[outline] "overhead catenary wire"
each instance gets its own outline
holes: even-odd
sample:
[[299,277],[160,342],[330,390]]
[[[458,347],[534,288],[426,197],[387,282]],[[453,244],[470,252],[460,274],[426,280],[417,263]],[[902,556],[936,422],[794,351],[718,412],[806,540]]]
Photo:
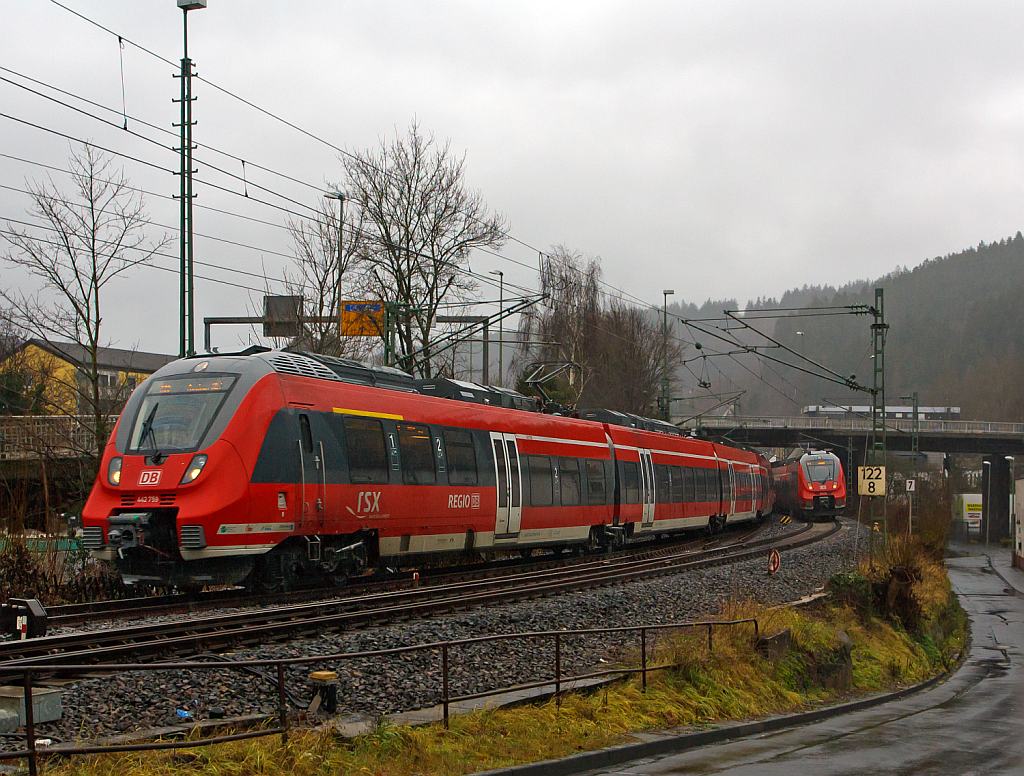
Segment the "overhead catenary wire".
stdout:
[[[166,134],[171,138],[176,140],[178,136],[176,132],[125,111],[118,111],[114,108],[78,94],[61,88],[53,84],[33,77],[8,67],[0,65],[0,70],[16,76],[35,84],[101,109],[124,117],[125,124],[129,118],[134,122]],[[209,150],[238,162],[245,166],[252,167],[319,192],[323,192],[323,186],[308,182],[281,171],[241,157],[233,153],[207,143],[197,143],[197,147]],[[121,129],[128,129],[125,125]],[[119,35],[119,40],[124,41]]]
[[[331,148],[344,156],[355,158],[352,153],[304,128],[204,77],[197,76],[198,80],[279,122]],[[58,1],[50,0],[53,4],[118,39],[120,45],[126,43],[176,69],[178,64],[169,59]],[[631,300],[647,308],[661,312],[660,308],[601,279],[601,285],[617,293],[613,294],[604,293],[610,298],[616,298],[622,301]],[[546,252],[503,229],[503,236],[543,256]],[[221,173],[243,181],[243,186],[247,188],[248,184],[244,179],[207,162],[202,162]],[[532,269],[532,265],[495,253],[501,259]],[[264,204],[276,207],[299,217],[304,217],[272,203],[262,202]],[[682,316],[671,312],[672,318],[686,324],[686,319]],[[209,182],[200,180],[206,185],[216,188],[223,188]],[[793,366],[778,359],[772,359],[779,363],[786,366]],[[764,356],[755,351],[751,351],[758,359]],[[274,196],[283,196],[273,191]],[[303,207],[309,207],[300,203],[296,203]],[[387,171],[379,170],[387,175]]]
[[[262,293],[263,289],[254,288],[230,281],[196,274],[197,277],[207,281],[258,293]],[[142,268],[149,268],[178,274],[180,269],[166,267],[150,262],[134,262],[129,269]],[[58,247],[65,247],[62,242],[45,240],[39,237],[32,237],[33,241]],[[0,228],[0,235],[19,237],[25,237],[16,231]],[[116,258],[117,255],[96,253],[97,258]],[[119,276],[124,274],[119,272]]]

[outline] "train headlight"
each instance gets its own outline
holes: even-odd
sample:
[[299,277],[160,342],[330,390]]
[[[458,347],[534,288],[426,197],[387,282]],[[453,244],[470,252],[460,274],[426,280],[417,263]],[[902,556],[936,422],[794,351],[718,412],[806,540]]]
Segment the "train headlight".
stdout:
[[113,457],[108,465],[107,475],[109,484],[113,486],[118,486],[120,482],[122,465],[122,457]]
[[202,473],[207,461],[207,455],[200,454],[193,457],[181,479],[180,484],[187,484],[192,482]]

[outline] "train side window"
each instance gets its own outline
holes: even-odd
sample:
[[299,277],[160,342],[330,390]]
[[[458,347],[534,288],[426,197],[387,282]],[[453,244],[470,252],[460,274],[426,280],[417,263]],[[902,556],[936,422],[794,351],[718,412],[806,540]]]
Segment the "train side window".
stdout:
[[607,503],[607,493],[604,462],[595,460],[585,460],[585,468],[587,481],[588,499],[588,505],[602,505]]
[[308,453],[314,453],[313,440],[309,416],[305,414],[300,414],[299,418],[300,424],[300,430],[301,440],[304,450]]
[[707,469],[705,472],[707,480],[707,500],[712,502],[720,500],[721,496],[721,486],[718,469]]
[[623,480],[623,503],[640,503],[640,481],[638,463],[634,462],[622,462]]
[[558,458],[561,499],[561,505],[566,506],[575,506],[581,504],[581,489],[579,461],[573,458]]
[[510,506],[516,508],[521,507],[520,500],[521,484],[520,479],[521,463],[521,459],[518,454],[518,450],[514,442],[506,441],[506,450],[511,482]]
[[351,482],[382,483],[388,482],[388,467],[383,428],[380,421],[356,417],[345,417],[344,422],[346,450],[349,467]]
[[477,485],[479,480],[475,448],[471,434],[465,431],[446,429],[443,433],[447,460],[450,485]]
[[504,445],[500,437],[492,440],[492,446],[497,469],[497,504],[498,508],[506,508],[508,505],[508,496],[507,463]]
[[682,503],[684,500],[684,469],[681,467],[672,467],[672,478],[671,501],[674,503]]
[[545,456],[527,456],[530,481],[530,502],[532,506],[548,506],[553,504],[553,477],[550,457]]
[[695,468],[691,470],[694,476],[694,501],[703,503],[708,500],[707,495],[707,489],[706,480],[703,469]]
[[436,480],[433,446],[429,430],[426,426],[398,423],[397,427],[403,477],[403,481],[407,484],[434,484]]
[[667,503],[671,501],[671,474],[670,467],[665,465],[657,464],[655,466],[656,492],[656,499],[657,503]]
[[694,470],[690,467],[683,467],[682,471],[685,477],[683,498],[685,503],[692,503],[696,501],[694,477]]

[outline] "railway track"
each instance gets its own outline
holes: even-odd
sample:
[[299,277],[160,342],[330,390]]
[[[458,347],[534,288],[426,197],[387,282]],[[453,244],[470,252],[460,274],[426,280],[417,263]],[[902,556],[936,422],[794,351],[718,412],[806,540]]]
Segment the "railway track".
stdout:
[[53,636],[0,644],[0,676],[15,673],[18,665],[83,665],[144,657],[162,658],[335,630],[347,630],[492,604],[545,596],[671,574],[759,557],[767,547],[785,551],[820,541],[841,529],[838,523],[805,526],[781,537],[749,539],[700,550],[691,549],[645,558],[602,558],[555,569],[533,570],[491,578],[362,595],[342,599],[253,610],[178,621]]
[[[66,627],[95,621],[195,613],[214,608],[240,608],[304,602],[345,597],[493,577],[521,571],[568,567],[592,561],[595,556],[544,556],[537,558],[507,558],[484,563],[442,566],[422,570],[420,582],[414,582],[411,571],[398,572],[385,578],[353,583],[335,590],[312,589],[308,588],[281,593],[255,595],[240,588],[206,591],[198,593],[146,596],[81,603],[47,606],[48,628]],[[690,548],[709,550],[723,544],[750,540],[764,529],[763,525],[743,528],[709,538],[675,537],[666,541],[655,540],[638,543],[601,555],[602,559],[625,557],[651,557]]]

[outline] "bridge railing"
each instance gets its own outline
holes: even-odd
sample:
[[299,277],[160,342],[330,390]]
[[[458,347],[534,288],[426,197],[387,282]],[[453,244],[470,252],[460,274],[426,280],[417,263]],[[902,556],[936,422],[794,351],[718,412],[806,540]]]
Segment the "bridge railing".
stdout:
[[[77,457],[95,448],[94,418],[90,416],[51,416],[31,415],[27,416],[0,416],[0,460],[28,460],[46,457],[66,458]],[[113,428],[117,416],[108,416],[108,428]]]
[[[808,429],[867,432],[871,429],[870,419],[802,416],[783,417],[779,416],[717,416],[700,418],[700,426],[707,428],[725,429],[749,427],[763,429]],[[945,420],[920,420],[917,425],[921,433],[1013,435],[1024,435],[1024,423],[981,421]],[[886,428],[890,431],[910,433],[913,429],[913,418],[900,419],[886,419]],[[686,426],[696,427],[697,421],[692,421]]]

